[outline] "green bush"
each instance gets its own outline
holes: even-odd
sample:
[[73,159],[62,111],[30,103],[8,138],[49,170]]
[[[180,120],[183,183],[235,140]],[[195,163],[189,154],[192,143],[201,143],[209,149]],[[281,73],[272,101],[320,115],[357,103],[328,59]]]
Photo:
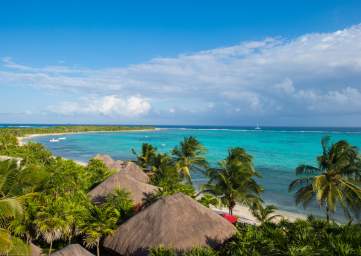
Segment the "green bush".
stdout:
[[152,248],[150,251],[149,256],[176,256],[176,254],[173,250],[162,247],[158,247],[156,248]]

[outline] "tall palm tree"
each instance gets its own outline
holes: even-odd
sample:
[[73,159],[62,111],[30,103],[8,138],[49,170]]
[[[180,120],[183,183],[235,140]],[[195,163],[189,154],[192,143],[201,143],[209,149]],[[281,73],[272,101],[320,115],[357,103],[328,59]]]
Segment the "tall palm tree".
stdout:
[[331,213],[334,213],[338,204],[342,207],[346,216],[352,221],[352,213],[357,216],[360,212],[361,206],[361,193],[360,180],[361,174],[360,159],[357,148],[351,145],[343,139],[334,144],[330,144],[330,136],[324,136],[321,141],[323,153],[317,157],[318,166],[305,165],[301,165],[296,168],[296,175],[301,177],[293,181],[289,186],[289,191],[296,191],[295,196],[296,205],[302,203],[305,209],[312,200],[316,199],[320,206],[325,208],[327,221],[329,221]]
[[254,169],[252,161],[252,157],[241,148],[234,148],[229,150],[227,158],[219,163],[220,168],[212,168],[207,171],[207,175],[209,178],[209,182],[202,187],[203,192],[212,194],[220,198],[223,204],[227,206],[230,214],[233,214],[233,209],[237,202],[246,205],[250,207],[256,203],[261,202],[260,195],[262,188],[257,183],[254,178],[260,175]]
[[143,143],[142,146],[141,153],[139,154],[138,155],[134,149],[132,149],[132,153],[137,156],[137,163],[144,169],[146,169],[152,166],[153,164],[154,159],[156,155],[157,149],[152,145],[147,143]]
[[42,237],[50,246],[49,247],[48,255],[50,255],[52,250],[53,242],[62,238],[67,238],[71,230],[71,223],[68,219],[64,212],[64,203],[65,199],[60,197],[55,199],[52,197],[46,197],[44,202],[40,208],[34,221],[35,226],[37,235]]
[[174,159],[176,163],[176,167],[181,176],[186,179],[191,184],[191,170],[196,170],[200,171],[204,170],[209,166],[204,156],[206,152],[206,148],[194,137],[190,136],[191,137],[185,137],[183,141],[176,147],[172,150],[172,154]]
[[110,207],[99,207],[95,205],[89,205],[89,211],[88,215],[84,218],[83,223],[81,226],[81,230],[85,236],[84,241],[86,247],[91,248],[95,246],[97,251],[97,256],[101,255],[100,254],[100,242],[103,237],[109,235],[113,232],[116,227],[117,222],[119,217],[119,213],[114,209]]

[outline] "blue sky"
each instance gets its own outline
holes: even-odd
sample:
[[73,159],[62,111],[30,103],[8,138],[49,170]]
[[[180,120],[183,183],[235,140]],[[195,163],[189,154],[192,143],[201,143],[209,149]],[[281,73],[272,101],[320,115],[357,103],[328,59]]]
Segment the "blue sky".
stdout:
[[111,123],[178,124],[253,125],[258,122],[265,125],[361,126],[361,1],[186,1],[2,1],[0,12],[0,122],[39,123]]

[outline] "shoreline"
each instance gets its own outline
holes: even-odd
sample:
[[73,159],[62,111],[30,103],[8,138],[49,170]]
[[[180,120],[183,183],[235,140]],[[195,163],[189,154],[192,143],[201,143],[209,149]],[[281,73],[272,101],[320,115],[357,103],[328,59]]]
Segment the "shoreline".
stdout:
[[[248,224],[257,225],[261,223],[252,215],[252,214],[249,208],[246,206],[241,205],[237,203],[233,210],[233,215],[237,216],[240,222],[246,223]],[[278,209],[270,216],[276,215],[280,215],[280,217],[275,218],[275,222],[279,222],[280,220],[285,219],[291,222],[293,222],[297,220],[298,219],[305,220],[307,219],[307,215],[295,212],[287,211]],[[216,212],[221,213],[227,213],[228,215],[228,209],[224,207],[219,208],[212,206],[211,209],[212,209]]]
[[[151,130],[147,129],[135,130],[113,131],[92,131],[74,132],[54,133],[32,134],[20,137],[16,137],[20,146],[24,145],[32,138],[37,137],[56,136],[76,134],[99,133],[112,133],[133,132],[159,131],[163,128],[155,128]],[[238,217],[240,222],[256,225],[260,223],[257,220],[252,214],[249,208],[240,204],[236,204],[235,208],[233,210],[233,214]],[[295,212],[278,209],[274,213],[274,215],[280,215],[282,216],[276,219],[276,223],[283,218],[287,220],[292,222],[298,219],[306,220],[307,215]],[[228,209],[223,207],[219,208],[212,206],[211,205],[211,209],[219,213],[228,213]],[[82,166],[85,166],[89,163],[81,161],[62,157],[62,158],[67,160],[71,160],[78,164]]]
[[52,136],[67,135],[78,134],[97,133],[113,133],[132,132],[141,132],[154,131],[158,131],[162,129],[160,128],[155,128],[153,129],[147,129],[133,130],[129,130],[109,131],[89,131],[73,132],[53,133],[48,133],[32,134],[21,136],[16,137],[19,144],[21,146],[25,145],[28,141],[24,141],[35,137]]

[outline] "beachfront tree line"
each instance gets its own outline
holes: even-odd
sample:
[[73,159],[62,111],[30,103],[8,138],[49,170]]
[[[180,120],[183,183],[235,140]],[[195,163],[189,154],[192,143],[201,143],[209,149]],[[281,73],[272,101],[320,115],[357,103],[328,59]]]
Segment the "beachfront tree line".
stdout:
[[[295,196],[296,203],[302,203],[305,207],[315,199],[324,208],[327,215],[327,221],[313,219],[291,223],[284,220],[277,224],[270,222],[278,216],[274,215],[275,206],[264,206],[261,196],[263,189],[256,181],[255,177],[260,177],[253,165],[252,157],[242,148],[230,148],[226,158],[220,162],[218,168],[210,168],[205,157],[206,149],[195,137],[187,137],[169,153],[161,153],[152,145],[144,143],[135,160],[150,175],[152,184],[163,188],[155,194],[150,196],[144,207],[163,196],[181,192],[197,199],[204,205],[226,206],[231,214],[236,203],[249,206],[255,216],[263,225],[257,226],[238,224],[239,233],[229,241],[219,250],[196,248],[185,255],[304,255],[328,253],[332,255],[360,255],[361,249],[360,243],[361,229],[359,224],[345,226],[327,222],[337,207],[341,207],[350,221],[359,216],[361,203],[360,186],[360,157],[356,148],[343,141],[331,145],[328,137],[322,140],[323,154],[318,159],[319,166],[315,167],[303,165],[296,169],[296,174],[302,176],[290,184],[290,191],[296,191]],[[13,134],[6,132],[6,140],[0,133],[0,155],[5,155],[22,158],[22,162],[10,161],[0,162],[0,255],[27,255],[29,244],[34,243],[48,249],[49,254],[54,249],[59,249],[70,243],[79,242],[100,254],[102,239],[134,213],[134,206],[126,191],[119,190],[108,196],[104,203],[95,206],[88,198],[87,192],[113,174],[101,161],[91,160],[86,168],[71,161],[53,157],[42,145],[34,143],[18,146]],[[195,190],[192,184],[191,173],[197,171],[209,177],[209,182],[201,188],[201,197]],[[162,248],[155,248],[150,255],[176,255],[172,251]]]

